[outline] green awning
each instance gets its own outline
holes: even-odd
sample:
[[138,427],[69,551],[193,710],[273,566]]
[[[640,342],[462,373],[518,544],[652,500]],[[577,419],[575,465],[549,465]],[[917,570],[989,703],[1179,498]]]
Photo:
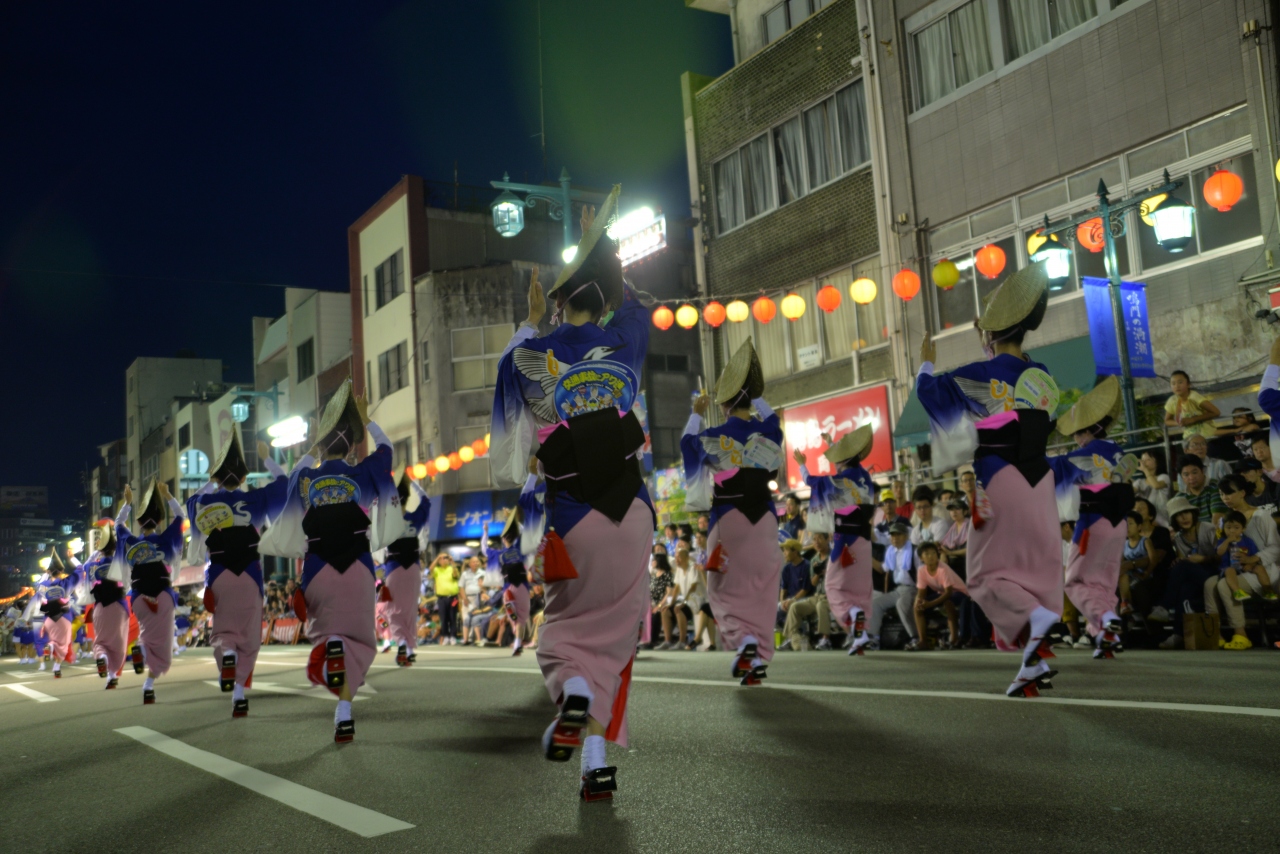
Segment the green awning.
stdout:
[[[1096,369],[1090,339],[1088,335],[1029,350],[1028,354],[1034,360],[1045,364],[1061,390],[1076,389],[1086,391],[1092,388],[1096,379]],[[927,416],[913,389],[897,422],[894,432],[894,448],[901,449],[917,446],[929,442],[929,422]]]

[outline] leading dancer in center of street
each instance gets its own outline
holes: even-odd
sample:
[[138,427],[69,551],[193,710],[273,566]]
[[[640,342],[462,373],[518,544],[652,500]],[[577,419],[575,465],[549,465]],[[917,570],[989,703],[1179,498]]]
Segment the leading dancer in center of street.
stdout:
[[529,289],[529,317],[517,331],[500,360],[493,412],[491,458],[497,486],[513,488],[525,482],[535,435],[541,445],[536,454],[547,482],[547,531],[544,538],[545,622],[539,636],[537,659],[558,714],[543,736],[547,759],[565,762],[582,746],[580,796],[585,800],[609,799],[616,788],[615,768],[606,764],[605,741],[627,745],[626,708],[636,644],[647,601],[647,569],[656,517],[640,469],[645,435],[633,407],[648,346],[649,315],[624,280],[615,242],[604,234],[621,189],[616,185],[597,216],[583,209],[583,238],[548,294],[555,301],[554,330],[541,338],[536,333],[546,305],[535,274]]
[[944,374],[934,375],[935,345],[926,333],[915,390],[930,419],[934,470],[952,470],[972,456],[977,477],[970,503],[974,526],[968,543],[968,586],[972,596],[995,627],[998,641],[1008,648],[1023,647],[1022,664],[1006,694],[1033,698],[1055,673],[1044,660],[1054,656],[1044,638],[1060,618],[1063,600],[1062,550],[1055,482],[1045,451],[1058,401],[1058,389],[1044,366],[1030,360],[1021,347],[1027,333],[1040,327],[1048,305],[1048,279],[1043,263],[1035,263],[1010,275],[991,295],[977,325],[988,360],[971,363]]
[[719,427],[702,428],[711,401],[704,393],[697,398],[680,443],[686,484],[686,507],[694,511],[709,511],[707,598],[725,646],[736,650],[730,673],[744,686],[760,686],[774,653],[774,631],[782,554],[778,547],[778,523],[769,484],[783,464],[783,434],[779,419],[763,398],[764,382],[761,364],[749,337],[731,357],[715,387],[715,399],[725,420]]

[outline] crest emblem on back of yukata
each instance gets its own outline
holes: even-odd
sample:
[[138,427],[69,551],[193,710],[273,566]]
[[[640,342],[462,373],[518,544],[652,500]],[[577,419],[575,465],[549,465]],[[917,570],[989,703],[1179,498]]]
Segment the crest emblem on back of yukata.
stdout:
[[244,510],[244,502],[237,502],[234,508],[223,502],[217,502],[202,506],[194,519],[196,526],[203,534],[207,535],[214,530],[234,527],[238,523],[245,525],[250,524],[251,520],[250,514]]
[[158,562],[162,562],[162,556],[158,549],[149,541],[141,540],[128,549],[126,557],[130,565],[135,566]]
[[300,484],[303,497],[308,508],[359,502],[359,487],[353,479],[340,475],[325,475],[314,479],[304,478]]
[[607,409],[614,409],[625,413],[631,410],[635,399],[635,392],[638,384],[632,371],[623,364],[606,360],[590,360],[577,363],[562,373],[554,389],[553,397],[555,409],[560,418],[567,420],[573,417]]

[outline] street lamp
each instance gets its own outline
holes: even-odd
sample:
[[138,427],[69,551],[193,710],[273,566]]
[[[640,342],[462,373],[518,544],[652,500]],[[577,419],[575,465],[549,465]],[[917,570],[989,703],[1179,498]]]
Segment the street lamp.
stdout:
[[271,446],[278,448],[284,448],[302,443],[307,438],[308,430],[308,425],[305,419],[295,415],[274,424],[267,428],[267,433],[271,440]]
[[248,400],[238,399],[231,403],[230,411],[233,421],[237,423],[243,423],[248,420],[250,408]]
[[1064,246],[1056,234],[1047,234],[1046,238],[1043,243],[1031,257],[1032,262],[1044,262],[1046,274],[1050,280],[1050,290],[1060,290],[1070,275],[1071,250]]
[[[1179,251],[1188,244],[1194,234],[1194,209],[1170,195],[1182,185],[1182,181],[1173,181],[1165,169],[1162,185],[1130,198],[1112,203],[1104,181],[1100,180],[1097,189],[1099,208],[1053,224],[1045,223],[1043,234],[1052,238],[1061,233],[1069,241],[1079,225],[1096,218],[1101,218],[1104,241],[1104,261],[1109,283],[1114,327],[1121,370],[1121,385],[1124,412],[1129,431],[1137,429],[1138,423],[1132,371],[1124,320],[1120,279],[1115,240],[1126,233],[1126,214],[1132,210],[1141,210],[1144,215],[1150,217],[1158,241],[1170,252]],[[1152,210],[1151,200],[1162,195],[1166,197]],[[1156,215],[1168,205],[1165,221]]]
[[[607,196],[571,189],[570,176],[566,168],[562,168],[559,180],[559,190],[542,185],[527,184],[509,181],[509,173],[504,173],[503,181],[490,181],[492,187],[503,191],[491,204],[494,228],[504,237],[515,237],[524,227],[524,207],[532,208],[539,200],[547,204],[551,219],[562,222],[563,230],[564,259],[566,264],[576,255],[576,242],[573,238],[572,208],[574,202],[585,202],[599,205]],[[524,193],[523,199],[515,193]]]

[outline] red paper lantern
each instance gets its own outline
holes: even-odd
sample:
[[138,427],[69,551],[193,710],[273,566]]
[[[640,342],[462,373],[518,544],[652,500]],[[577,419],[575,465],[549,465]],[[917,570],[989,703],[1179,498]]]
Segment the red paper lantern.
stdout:
[[905,268],[895,274],[892,280],[892,288],[896,295],[905,301],[910,301],[918,294],[920,287],[920,277],[912,270]]
[[652,321],[655,326],[664,332],[671,327],[674,322],[674,314],[671,309],[663,305],[654,310],[652,317]]
[[1242,179],[1234,173],[1220,169],[1207,179],[1203,187],[1203,193],[1205,200],[1220,212],[1227,212],[1241,199],[1244,188]]
[[776,316],[777,308],[773,300],[766,296],[762,296],[753,303],[752,312],[756,320],[764,324],[768,323]]
[[1103,230],[1103,223],[1100,217],[1095,217],[1077,226],[1077,239],[1081,246],[1087,249],[1092,253],[1099,253],[1105,246],[1105,236]]
[[838,308],[841,302],[841,295],[838,289],[832,285],[826,285],[817,292],[816,299],[816,303],[820,309],[827,313],[831,313]]
[[1006,264],[1006,257],[1002,248],[993,244],[988,244],[977,251],[975,258],[975,265],[979,271],[985,278],[994,279],[1002,272]]
[[434,460],[424,463],[425,476],[430,477],[434,477],[438,474],[438,470]]
[[712,301],[703,309],[703,317],[706,323],[713,328],[717,328],[726,320],[726,311],[724,306],[716,301]]
[[458,453],[454,452],[448,455],[449,468],[456,471],[462,467],[463,463]]
[[483,456],[488,450],[483,438],[474,441],[471,446],[476,456]]

